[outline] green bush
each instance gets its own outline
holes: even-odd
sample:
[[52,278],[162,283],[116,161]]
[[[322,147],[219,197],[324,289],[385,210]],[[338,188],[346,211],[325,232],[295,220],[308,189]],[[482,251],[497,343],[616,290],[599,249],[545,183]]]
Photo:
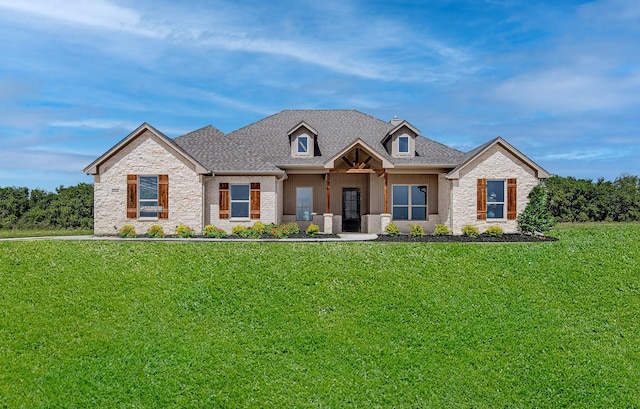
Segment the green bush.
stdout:
[[237,236],[241,236],[242,237],[247,227],[240,225],[234,225],[232,229],[232,234]]
[[266,227],[265,224],[259,221],[258,221],[253,224],[252,229],[261,234],[265,232]]
[[227,232],[224,230],[213,225],[206,225],[204,229],[204,235],[209,238],[223,238],[227,237]]
[[180,238],[191,238],[195,236],[195,234],[194,230],[187,226],[183,224],[181,224],[176,227],[175,233],[176,231],[176,236]]
[[395,225],[396,224],[392,222],[388,224],[385,229],[386,233],[391,236],[396,236],[400,235],[400,231],[398,227]]
[[462,229],[462,234],[467,237],[476,238],[480,235],[478,230],[475,226],[469,225],[465,225]]
[[528,195],[529,201],[523,212],[517,218],[518,227],[521,232],[534,235],[536,234],[543,235],[555,226],[555,221],[548,208],[547,203],[547,193],[545,188],[540,185],[536,185]]
[[487,228],[485,232],[486,235],[491,237],[495,237],[499,238],[503,236],[503,230],[500,226],[496,225],[492,225]]
[[245,238],[254,239],[258,239],[262,237],[262,233],[256,230],[252,227],[248,227],[250,228],[245,228],[243,232],[239,234],[241,237]]
[[291,222],[290,223],[286,223],[283,227],[285,231],[288,235],[292,235],[297,234],[300,232],[300,229],[297,223]]
[[306,230],[306,234],[310,236],[314,236],[318,234],[320,230],[318,225],[311,223]]
[[122,238],[133,238],[137,237],[137,234],[133,225],[129,224],[125,225],[119,230],[118,235]]
[[439,236],[450,235],[451,233],[451,231],[446,225],[442,224],[437,224],[435,227],[435,229],[433,235],[435,236]]
[[411,224],[410,227],[410,233],[409,233],[411,237],[423,237],[424,235],[424,230],[422,226],[420,225],[415,224]]
[[153,224],[155,225],[150,226],[147,232],[148,237],[153,238],[163,238],[166,236],[162,226],[159,224]]

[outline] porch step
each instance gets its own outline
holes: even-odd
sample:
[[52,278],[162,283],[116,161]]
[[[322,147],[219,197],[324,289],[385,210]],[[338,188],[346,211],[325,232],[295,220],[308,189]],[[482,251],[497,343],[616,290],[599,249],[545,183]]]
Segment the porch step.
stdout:
[[378,238],[377,234],[357,233],[340,233],[336,235],[341,238],[339,239],[346,241],[361,241],[374,240]]

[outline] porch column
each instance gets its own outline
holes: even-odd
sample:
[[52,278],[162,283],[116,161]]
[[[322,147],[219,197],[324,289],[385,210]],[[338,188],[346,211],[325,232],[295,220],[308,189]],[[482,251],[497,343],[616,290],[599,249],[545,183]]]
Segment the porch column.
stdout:
[[384,177],[384,207],[383,205],[384,211],[382,212],[386,214],[390,212],[388,212],[388,175],[385,170]]
[[323,216],[324,227],[323,232],[327,234],[333,234],[333,214],[331,213],[330,198],[330,173],[326,173],[326,211]]

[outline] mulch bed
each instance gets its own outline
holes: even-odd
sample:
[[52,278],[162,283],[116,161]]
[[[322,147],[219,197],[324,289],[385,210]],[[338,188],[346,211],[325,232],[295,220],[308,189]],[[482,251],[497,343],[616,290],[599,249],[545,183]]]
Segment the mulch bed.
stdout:
[[422,237],[414,237],[404,234],[398,236],[380,235],[376,241],[387,242],[492,242],[496,243],[507,242],[546,242],[557,241],[557,238],[548,236],[542,237],[518,234],[505,234],[501,237],[493,237],[482,234],[476,238],[458,235],[450,235],[440,236],[426,235]]

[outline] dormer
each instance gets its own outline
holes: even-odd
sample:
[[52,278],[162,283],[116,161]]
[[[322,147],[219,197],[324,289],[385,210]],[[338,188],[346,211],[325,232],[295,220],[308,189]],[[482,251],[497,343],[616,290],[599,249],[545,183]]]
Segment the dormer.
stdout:
[[415,140],[420,131],[404,120],[400,120],[395,118],[389,122],[394,126],[387,134],[382,141],[383,144],[392,157],[415,157]]
[[314,157],[315,147],[317,141],[317,136],[318,134],[316,130],[305,122],[302,121],[288,132],[291,148],[291,157]]

